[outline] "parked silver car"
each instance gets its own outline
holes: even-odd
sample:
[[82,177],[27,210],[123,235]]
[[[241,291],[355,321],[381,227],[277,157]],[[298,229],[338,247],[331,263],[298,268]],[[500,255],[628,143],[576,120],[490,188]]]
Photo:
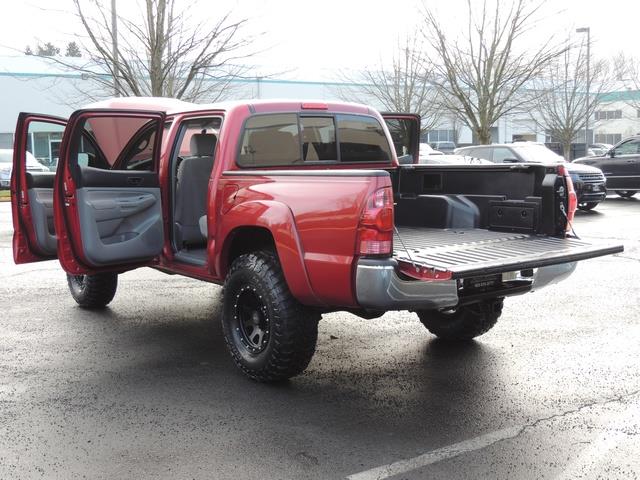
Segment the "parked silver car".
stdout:
[[[13,149],[0,149],[0,188],[9,188],[13,163]],[[47,167],[38,162],[36,158],[29,152],[27,152],[26,161],[26,167],[28,171],[45,172],[51,171]]]

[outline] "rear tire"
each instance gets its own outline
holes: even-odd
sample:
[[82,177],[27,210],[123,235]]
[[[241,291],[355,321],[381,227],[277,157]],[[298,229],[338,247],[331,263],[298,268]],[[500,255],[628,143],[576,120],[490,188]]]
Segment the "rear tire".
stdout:
[[599,203],[600,202],[587,202],[585,203],[579,204],[578,207],[581,210],[585,211],[589,211],[595,208]]
[[251,379],[261,382],[273,382],[287,379],[304,372],[315,352],[320,315],[306,308],[295,299],[289,290],[276,255],[271,252],[261,251],[240,256],[233,262],[224,284],[222,325],[226,344],[237,366]]
[[615,190],[615,193],[619,195],[620,197],[625,198],[630,198],[634,196],[637,192],[638,191],[632,190]]
[[496,298],[449,309],[421,311],[417,312],[419,319],[428,330],[439,338],[450,341],[468,341],[487,332],[494,327],[502,312],[503,304],[503,298]]
[[81,308],[93,309],[103,308],[112,301],[116,293],[117,287],[118,273],[100,273],[93,275],[73,275],[67,274],[67,281],[72,296]]

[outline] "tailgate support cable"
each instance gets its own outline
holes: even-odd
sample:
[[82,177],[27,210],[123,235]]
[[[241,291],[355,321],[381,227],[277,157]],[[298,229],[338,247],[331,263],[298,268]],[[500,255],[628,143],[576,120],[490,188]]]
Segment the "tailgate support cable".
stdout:
[[579,240],[581,240],[574,230],[572,222],[570,221],[566,213],[565,208],[563,203],[560,203],[560,210],[562,214],[563,214],[569,225],[572,233],[575,238]]
[[417,272],[419,268],[417,265],[413,260],[410,255],[409,250],[404,243],[398,230],[396,225],[394,223],[394,230],[404,250],[405,251],[410,262],[416,270]]

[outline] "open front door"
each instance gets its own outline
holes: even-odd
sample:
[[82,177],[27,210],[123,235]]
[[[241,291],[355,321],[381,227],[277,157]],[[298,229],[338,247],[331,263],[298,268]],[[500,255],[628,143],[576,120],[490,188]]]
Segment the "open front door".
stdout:
[[110,110],[78,110],[71,116],[62,142],[60,163],[54,191],[55,224],[58,235],[58,257],[64,269],[70,274],[92,274],[104,271],[124,271],[153,263],[163,249],[163,216],[158,171],[164,115],[158,111]]
[[400,164],[415,164],[419,163],[419,149],[420,137],[421,119],[420,115],[407,113],[381,113],[386,123],[392,138],[396,152],[397,157]]
[[54,227],[53,195],[55,171],[58,161],[58,146],[67,122],[62,118],[24,112],[19,114],[15,134],[11,180],[12,217],[14,230],[13,241],[13,254],[15,263],[19,264],[54,259],[57,255],[57,240]]

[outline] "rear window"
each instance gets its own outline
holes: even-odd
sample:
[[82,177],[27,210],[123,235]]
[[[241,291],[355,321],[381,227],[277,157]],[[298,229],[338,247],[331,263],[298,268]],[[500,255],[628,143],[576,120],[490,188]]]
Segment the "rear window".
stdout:
[[389,162],[391,159],[391,155],[388,142],[383,129],[379,122],[375,118],[353,115],[340,115],[338,118],[338,134],[340,145],[341,162]]
[[238,159],[238,165],[245,167],[259,167],[282,166],[307,163],[328,162],[391,162],[391,153],[383,128],[375,118],[356,115],[314,116],[286,113],[279,114],[256,115],[247,120],[242,137]]

